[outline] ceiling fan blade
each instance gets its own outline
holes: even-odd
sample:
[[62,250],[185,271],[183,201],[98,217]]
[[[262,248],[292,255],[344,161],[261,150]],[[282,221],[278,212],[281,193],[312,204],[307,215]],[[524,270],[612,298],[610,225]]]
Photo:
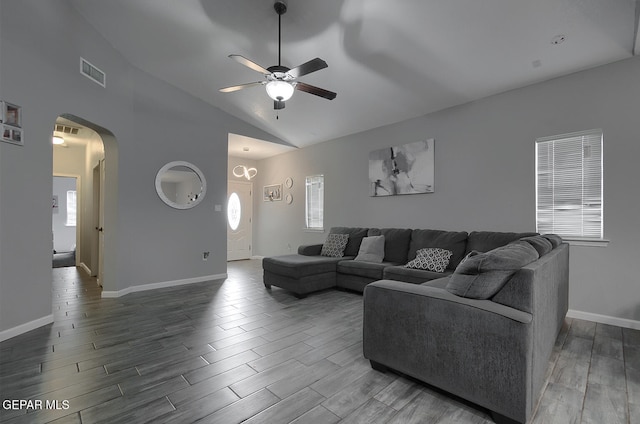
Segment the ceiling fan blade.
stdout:
[[252,87],[258,85],[262,85],[266,83],[262,82],[252,82],[250,83],[249,83],[238,85],[223,88],[219,89],[220,92],[229,93],[229,92],[233,92],[246,88]]
[[229,55],[229,58],[233,59],[242,64],[258,72],[262,73],[266,75],[270,75],[271,73],[270,71],[250,60],[240,55],[236,55],[232,54],[233,55]]
[[333,92],[301,82],[298,82],[295,86],[296,89],[305,92],[330,100],[336,99],[337,93]]
[[299,66],[292,69],[287,72],[291,77],[296,78],[328,67],[327,63],[323,60],[319,58],[315,58]]

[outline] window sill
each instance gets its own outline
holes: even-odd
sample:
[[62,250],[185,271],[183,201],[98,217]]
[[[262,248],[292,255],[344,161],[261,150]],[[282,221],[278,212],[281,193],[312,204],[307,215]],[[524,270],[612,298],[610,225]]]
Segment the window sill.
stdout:
[[304,233],[305,232],[316,233],[323,233],[325,232],[324,228],[303,228]]
[[567,238],[563,237],[563,241],[568,242],[571,246],[594,247],[607,247],[611,240],[601,239],[577,239]]

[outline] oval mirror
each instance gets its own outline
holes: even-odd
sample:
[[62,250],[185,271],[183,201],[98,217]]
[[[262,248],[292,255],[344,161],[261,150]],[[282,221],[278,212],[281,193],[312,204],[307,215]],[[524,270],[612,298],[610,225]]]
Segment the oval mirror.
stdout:
[[158,172],[155,181],[156,191],[160,198],[168,205],[177,209],[186,209],[193,208],[203,200],[206,192],[206,181],[202,172],[194,165],[188,162],[182,161],[176,161],[165,164]]

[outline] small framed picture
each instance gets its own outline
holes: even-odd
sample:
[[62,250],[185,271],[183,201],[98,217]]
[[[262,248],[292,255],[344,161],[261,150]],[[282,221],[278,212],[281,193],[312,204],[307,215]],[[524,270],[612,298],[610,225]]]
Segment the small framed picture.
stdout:
[[2,135],[1,139],[2,141],[18,145],[23,145],[23,129],[17,128],[7,125],[2,125]]
[[21,120],[21,107],[10,103],[5,101],[6,102],[2,102],[2,123],[8,125],[15,127],[20,128],[22,127]]
[[282,184],[276,184],[272,185],[264,186],[263,191],[263,201],[282,201]]

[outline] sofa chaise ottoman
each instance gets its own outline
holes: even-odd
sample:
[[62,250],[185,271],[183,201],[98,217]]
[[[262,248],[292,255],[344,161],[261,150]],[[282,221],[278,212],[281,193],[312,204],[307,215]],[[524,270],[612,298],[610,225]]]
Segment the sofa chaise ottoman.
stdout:
[[354,259],[358,253],[362,239],[367,235],[367,228],[339,227],[334,227],[330,230],[330,234],[348,234],[348,240],[342,256],[333,257],[321,255],[323,244],[299,246],[297,254],[267,257],[262,260],[264,285],[268,290],[273,285],[291,291],[297,298],[304,298],[309,293],[337,286],[336,279],[337,264],[341,261]]

